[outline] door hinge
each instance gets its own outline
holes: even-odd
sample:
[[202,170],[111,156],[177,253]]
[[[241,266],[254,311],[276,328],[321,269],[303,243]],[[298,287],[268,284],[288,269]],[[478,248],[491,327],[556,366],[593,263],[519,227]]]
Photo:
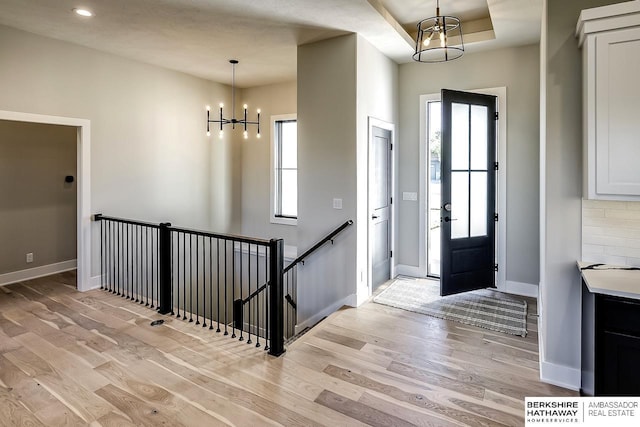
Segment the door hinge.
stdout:
[[390,200],[390,204],[393,204],[393,199],[391,196]]
[[495,112],[495,120],[499,120],[499,112]]
[[498,213],[494,213],[494,220],[497,221],[499,220],[499,215]]
[[499,170],[499,162],[494,162],[494,170],[497,170],[495,171]]
[[390,258],[394,257],[393,256],[393,251],[390,251]]
[[393,150],[393,145],[391,142],[390,146],[390,150]]
[[498,264],[495,264],[494,267],[495,272],[498,272],[499,270]]

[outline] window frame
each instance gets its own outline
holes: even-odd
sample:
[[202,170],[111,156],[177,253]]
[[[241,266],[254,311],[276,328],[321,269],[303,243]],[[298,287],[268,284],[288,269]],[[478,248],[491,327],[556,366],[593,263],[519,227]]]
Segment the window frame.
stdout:
[[[279,146],[277,139],[277,122],[297,121],[297,114],[289,114],[275,115],[271,116],[271,121],[270,156],[271,160],[270,165],[270,223],[293,226],[297,225],[297,217],[292,217],[277,215],[278,206],[280,202],[279,197],[278,177],[276,172],[278,168],[279,158],[278,152]],[[296,171],[298,170],[296,166]]]

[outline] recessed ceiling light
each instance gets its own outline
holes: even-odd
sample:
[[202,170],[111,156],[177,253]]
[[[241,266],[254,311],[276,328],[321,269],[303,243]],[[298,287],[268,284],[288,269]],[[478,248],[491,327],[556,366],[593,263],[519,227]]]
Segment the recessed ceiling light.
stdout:
[[90,11],[85,9],[78,8],[74,8],[73,11],[78,15],[85,17],[92,17],[93,15],[94,14]]

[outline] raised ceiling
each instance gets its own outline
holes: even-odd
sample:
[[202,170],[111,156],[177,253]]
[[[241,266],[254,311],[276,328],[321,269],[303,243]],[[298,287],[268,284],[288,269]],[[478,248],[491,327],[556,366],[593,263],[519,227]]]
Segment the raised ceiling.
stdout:
[[[0,0],[0,24],[123,56],[219,82],[230,84],[229,58],[240,60],[237,70],[237,86],[246,87],[294,80],[296,76],[296,50],[298,45],[350,33],[359,33],[388,57],[399,63],[411,62],[413,29],[417,21],[435,14],[436,0],[164,0]],[[462,18],[467,50],[474,51],[534,43],[539,40],[542,0],[440,0],[441,13]],[[96,15],[90,19],[74,15],[71,10],[80,7],[90,9]]]

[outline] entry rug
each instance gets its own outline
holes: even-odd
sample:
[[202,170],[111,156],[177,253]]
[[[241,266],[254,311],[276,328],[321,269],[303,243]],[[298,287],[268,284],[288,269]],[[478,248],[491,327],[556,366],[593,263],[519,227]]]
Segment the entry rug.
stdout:
[[526,326],[527,302],[522,300],[510,300],[484,296],[474,292],[470,292],[439,298],[437,286],[429,286],[423,281],[398,279],[373,299],[374,302],[443,319],[450,320],[499,332],[526,337]]

